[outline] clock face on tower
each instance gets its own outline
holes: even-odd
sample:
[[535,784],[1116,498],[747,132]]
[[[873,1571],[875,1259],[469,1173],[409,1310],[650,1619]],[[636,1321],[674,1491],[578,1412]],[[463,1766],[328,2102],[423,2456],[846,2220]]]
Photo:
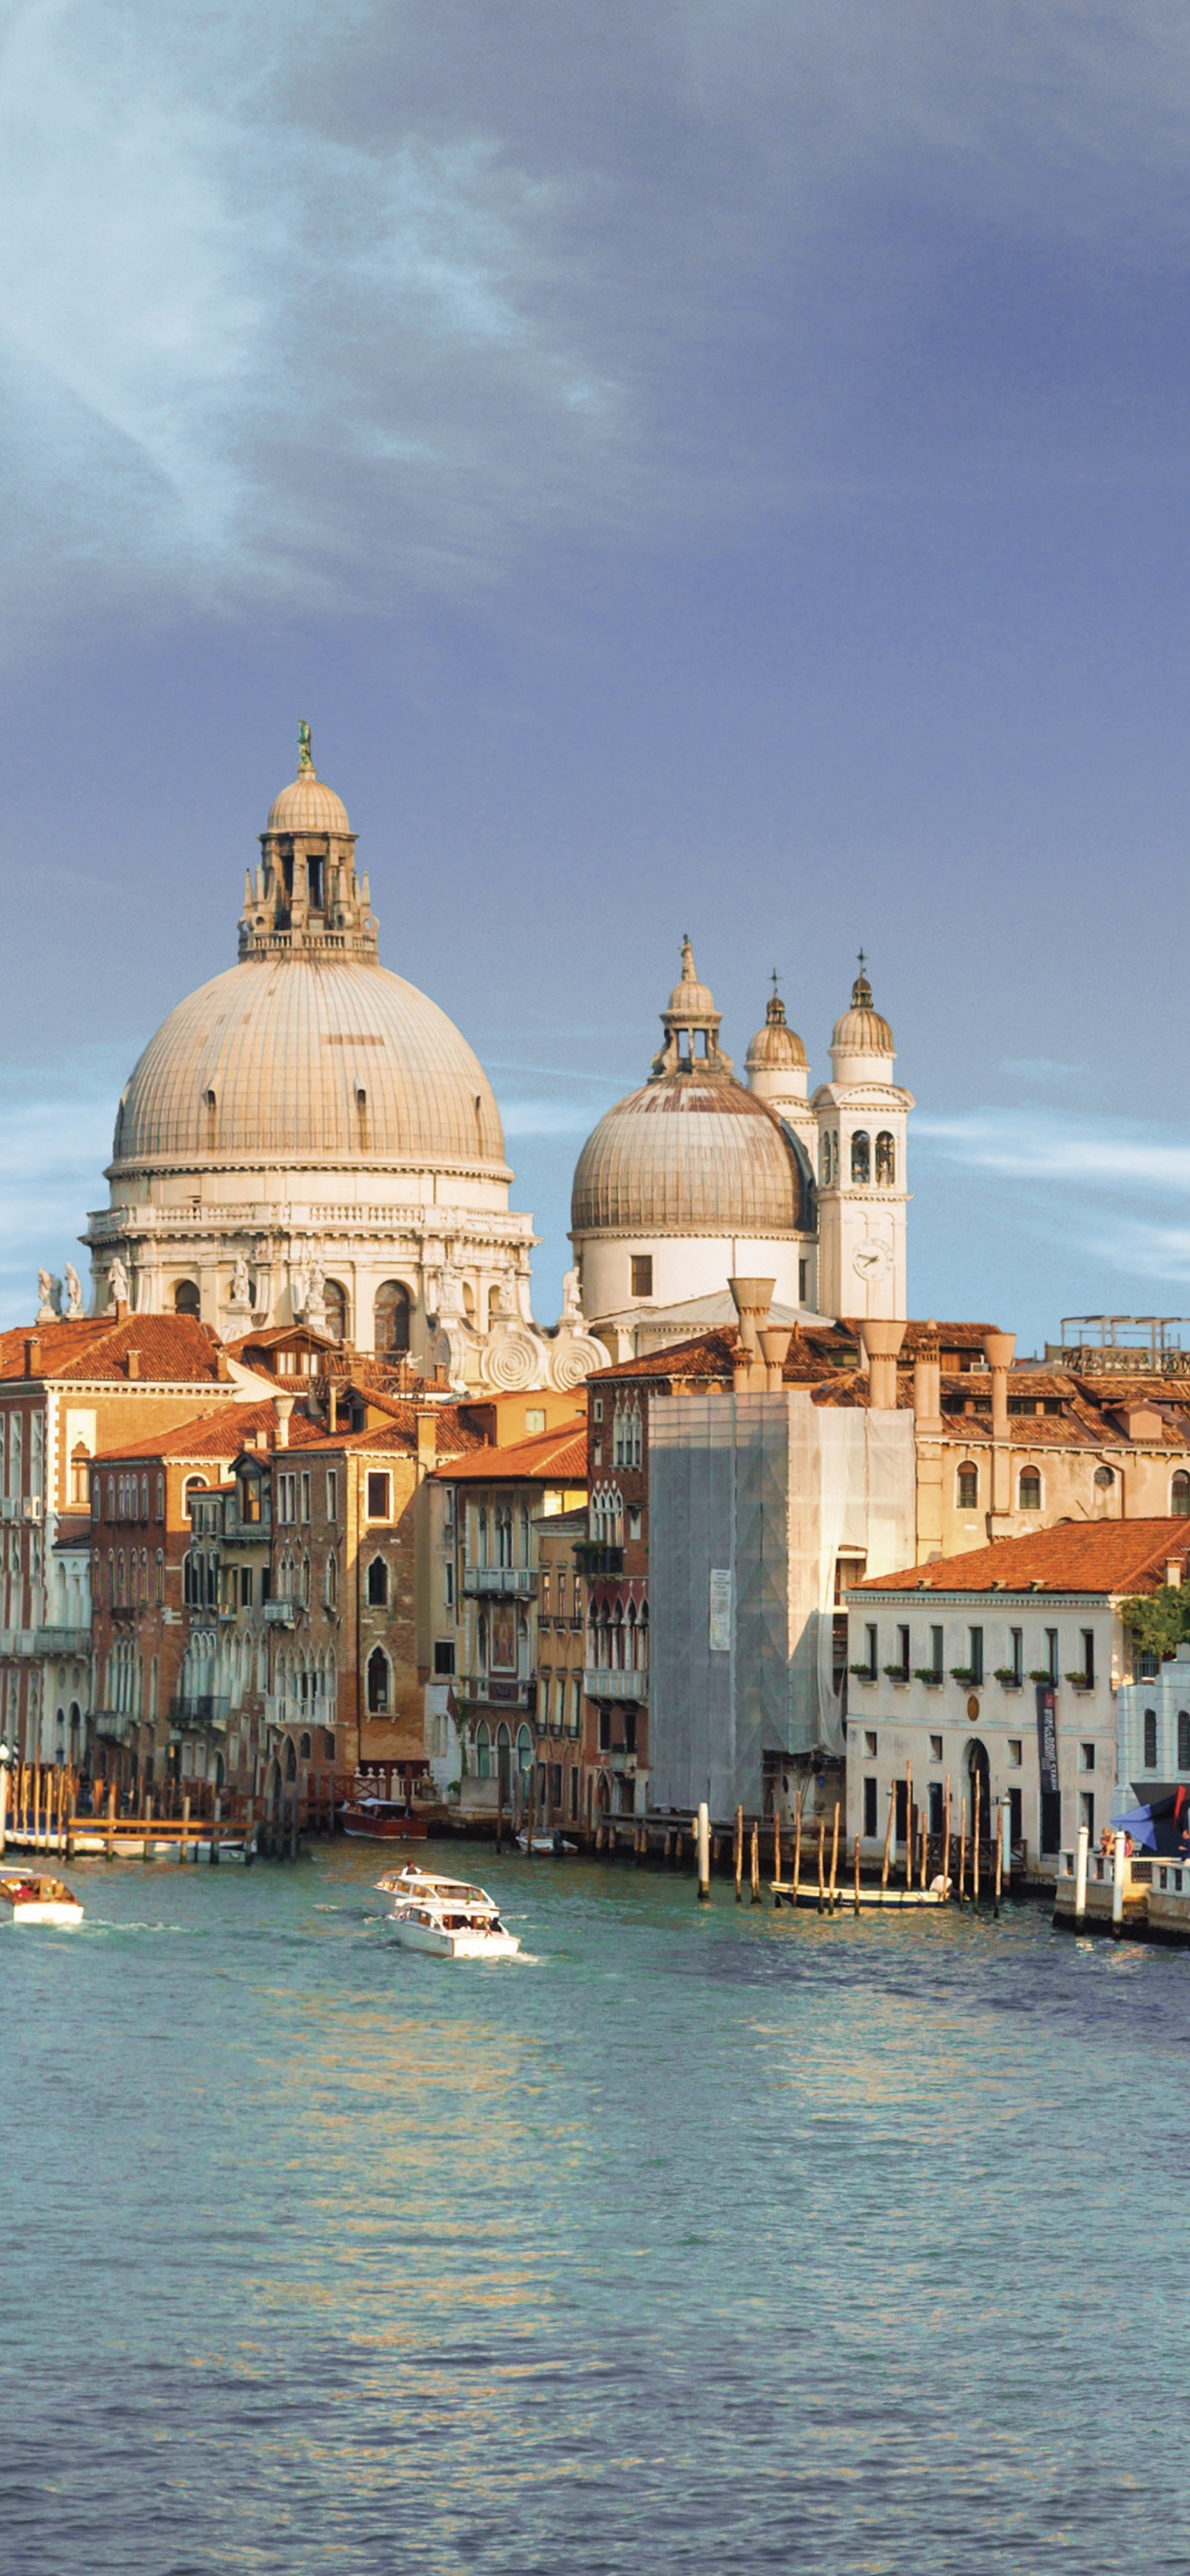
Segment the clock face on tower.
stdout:
[[868,1240],[857,1246],[853,1255],[853,1267],[858,1276],[865,1281],[874,1281],[882,1279],[889,1273],[892,1265],[892,1254],[890,1245],[884,1240]]

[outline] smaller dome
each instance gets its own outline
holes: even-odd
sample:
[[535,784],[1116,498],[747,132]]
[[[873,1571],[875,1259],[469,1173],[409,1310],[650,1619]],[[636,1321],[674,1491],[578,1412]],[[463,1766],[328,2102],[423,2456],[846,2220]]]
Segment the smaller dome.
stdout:
[[801,1037],[787,1025],[783,1000],[775,989],[766,1009],[766,1023],[752,1039],[745,1061],[745,1069],[750,1074],[767,1071],[777,1072],[791,1067],[804,1068],[809,1060]]
[[861,963],[861,971],[853,984],[850,1008],[835,1023],[831,1048],[847,1055],[864,1055],[892,1056],[895,1052],[892,1029],[887,1020],[874,1010],[871,988]]
[[313,767],[302,765],[296,779],[279,793],[270,809],[266,830],[270,833],[329,833],[348,835],[351,829],[346,809],[341,799],[319,779]]

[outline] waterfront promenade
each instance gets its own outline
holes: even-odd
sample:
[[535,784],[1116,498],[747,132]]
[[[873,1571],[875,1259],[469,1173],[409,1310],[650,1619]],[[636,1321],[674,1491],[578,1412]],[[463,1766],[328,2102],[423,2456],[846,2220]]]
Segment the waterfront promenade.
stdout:
[[[150,1871],[75,1864],[88,1921],[76,1936],[10,1935],[0,1973],[7,2181],[3,2300],[10,2385],[2,2523],[16,2562],[145,2576],[269,2569],[295,2575],[642,2569],[980,2571],[1168,2564],[1181,2513],[1174,2447],[1153,2438],[1182,2379],[1181,2283],[1190,2241],[1179,2190],[1190,2066],[1190,1984],[1177,1954],[1063,1938],[1037,1906],[836,1922],[736,1904],[725,1881],[700,1908],[685,1875],[471,1853],[525,1943],[525,1961],[464,1972],[397,1952],[385,1936],[376,1852],[335,1843],[295,1869]],[[1124,2302],[1143,2308],[1145,2370],[1122,2369],[1118,2327]]]

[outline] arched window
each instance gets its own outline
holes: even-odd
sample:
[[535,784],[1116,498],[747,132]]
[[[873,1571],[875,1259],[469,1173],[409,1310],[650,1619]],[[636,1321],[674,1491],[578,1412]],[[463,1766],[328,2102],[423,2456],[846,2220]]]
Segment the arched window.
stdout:
[[311,1569],[309,1554],[303,1556],[301,1572],[301,1588],[300,1597],[302,1605],[308,1607],[311,1599]]
[[198,1319],[200,1314],[200,1292],[197,1282],[187,1279],[176,1283],[173,1294],[174,1309],[177,1314],[188,1316]]
[[476,1760],[478,1778],[487,1779],[492,1776],[491,1759],[491,1740],[489,1728],[485,1722],[481,1720],[476,1731]]
[[1179,1471],[1172,1477],[1170,1508],[1172,1516],[1190,1517],[1190,1474],[1184,1471]]
[[893,1134],[888,1130],[877,1133],[875,1149],[875,1177],[878,1186],[893,1186],[896,1178],[896,1159],[895,1140]]
[[326,1279],[324,1289],[325,1309],[327,1334],[334,1340],[343,1344],[347,1338],[347,1298],[345,1289],[339,1281]]
[[1039,1470],[1035,1467],[1027,1466],[1020,1471],[1018,1490],[1018,1506],[1021,1511],[1035,1512],[1041,1510],[1041,1482]]
[[870,1139],[866,1131],[858,1130],[853,1133],[851,1141],[851,1180],[853,1185],[866,1185],[870,1182],[871,1170]]
[[386,1606],[389,1598],[389,1573],[386,1561],[377,1555],[369,1563],[367,1571],[367,1599],[369,1606]]
[[486,1612],[481,1610],[478,1615],[477,1624],[477,1659],[479,1671],[486,1672],[488,1661],[488,1624]]
[[819,1159],[820,1167],[820,1181],[823,1186],[829,1186],[831,1175],[831,1151],[829,1134],[825,1132],[821,1135]]
[[325,1596],[327,1609],[333,1611],[337,1608],[338,1598],[338,1572],[337,1557],[332,1552],[327,1559],[325,1579]]
[[217,1145],[217,1109],[216,1096],[213,1089],[208,1089],[204,1097],[206,1151],[215,1152]]
[[376,1648],[369,1658],[367,1666],[367,1704],[370,1715],[386,1715],[389,1709],[390,1671],[387,1655],[380,1648]]
[[159,1548],[156,1552],[155,1567],[155,1599],[158,1604],[164,1603],[165,1595],[164,1572],[164,1560],[163,1553]]
[[89,1498],[89,1455],[84,1445],[79,1442],[72,1451],[71,1466],[72,1500],[76,1505],[86,1506]]
[[516,1747],[518,1768],[526,1777],[531,1770],[533,1762],[533,1742],[530,1728],[523,1723],[518,1730]]
[[309,1760],[312,1752],[312,1740],[309,1732],[303,1732],[300,1739],[300,1755],[303,1760]]
[[1157,1763],[1157,1719],[1155,1710],[1145,1709],[1143,1719],[1143,1759],[1144,1769],[1149,1772],[1155,1771]]
[[140,1516],[142,1520],[147,1521],[149,1516],[149,1482],[148,1475],[144,1474],[141,1478],[140,1493]]
[[370,1131],[367,1093],[361,1085],[356,1092],[357,1150],[364,1154],[370,1150]]
[[285,1774],[287,1781],[292,1782],[296,1780],[297,1774],[297,1758],[295,1749],[292,1739],[288,1739],[286,1746]]
[[378,1290],[375,1301],[375,1346],[378,1353],[405,1354],[410,1348],[411,1299],[408,1288],[399,1282],[388,1281]]
[[164,1521],[166,1500],[165,1479],[164,1474],[159,1472],[156,1478],[156,1517]]
[[957,1501],[959,1510],[971,1510],[977,1508],[978,1502],[979,1476],[977,1465],[971,1461],[959,1465],[957,1479]]
[[1180,1771],[1190,1771],[1190,1712],[1179,1710],[1177,1718],[1177,1766]]

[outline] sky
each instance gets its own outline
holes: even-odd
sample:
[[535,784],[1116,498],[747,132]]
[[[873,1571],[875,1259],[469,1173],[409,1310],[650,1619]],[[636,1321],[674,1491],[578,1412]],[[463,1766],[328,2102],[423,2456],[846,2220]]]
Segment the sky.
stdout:
[[434,995],[477,1047],[503,1108],[518,1205],[537,1218],[536,1313],[557,1314],[574,1156],[598,1114],[645,1075],[687,930],[740,1066],[775,969],[819,1080],[861,943],[911,1091],[910,1312],[995,1321],[1038,1349],[1069,1313],[1190,1309],[1187,946],[1190,18],[1165,0],[661,0],[581,12],[548,0],[340,0],[332,12],[294,0],[9,0],[0,23],[0,673],[6,935],[0,976],[0,1322],[32,1314],[38,1262],[60,1272],[102,1184],[118,1092],[145,1040],[182,994],[232,961],[244,868],[308,717],[319,770],[347,801],[389,965]]

